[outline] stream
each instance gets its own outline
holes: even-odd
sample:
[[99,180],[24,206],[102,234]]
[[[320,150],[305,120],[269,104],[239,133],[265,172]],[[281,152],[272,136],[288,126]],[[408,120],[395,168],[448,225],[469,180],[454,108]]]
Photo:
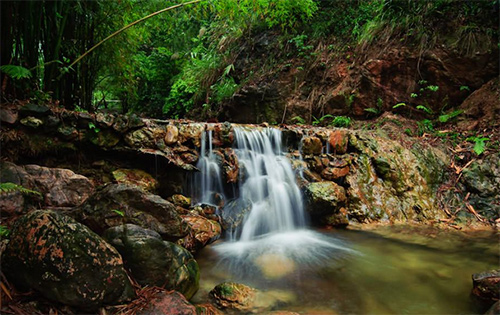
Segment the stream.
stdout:
[[342,251],[340,256],[332,256],[315,265],[297,263],[279,254],[268,255],[266,260],[262,256],[237,267],[219,253],[217,247],[224,245],[224,241],[208,246],[199,253],[197,260],[201,269],[200,289],[192,301],[199,303],[206,301],[209,291],[217,284],[226,281],[233,281],[245,284],[266,292],[270,309],[284,310],[307,314],[459,314],[480,313],[486,311],[477,306],[469,296],[472,285],[471,275],[476,272],[498,268],[499,252],[498,235],[486,232],[463,233],[452,231],[441,231],[431,227],[396,226],[392,227],[380,227],[370,231],[346,230],[318,231],[326,237],[349,246],[354,252],[347,254]]

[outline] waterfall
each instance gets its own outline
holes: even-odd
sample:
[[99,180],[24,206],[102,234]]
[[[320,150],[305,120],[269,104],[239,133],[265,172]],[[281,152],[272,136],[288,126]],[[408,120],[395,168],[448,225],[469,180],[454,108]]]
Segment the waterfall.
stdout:
[[305,226],[304,207],[300,190],[296,183],[295,175],[290,163],[282,151],[281,138],[281,130],[272,128],[262,129],[251,129],[234,128],[236,144],[235,152],[238,157],[240,168],[244,170],[244,179],[239,188],[240,197],[251,202],[252,208],[243,225],[240,237],[240,241],[247,241],[268,233],[291,231]]
[[[288,273],[298,265],[318,265],[327,259],[341,257],[341,253],[354,253],[342,241],[307,229],[304,205],[301,192],[296,182],[296,177],[291,165],[282,148],[281,130],[274,128],[251,128],[234,126],[235,141],[233,149],[238,158],[239,168],[238,189],[233,189],[232,194],[225,195],[222,175],[221,154],[213,147],[211,130],[207,131],[202,139],[200,157],[197,167],[200,171],[196,176],[194,183],[194,200],[201,203],[217,204],[221,197],[243,202],[235,204],[250,204],[251,210],[247,213],[243,222],[237,231],[230,231],[229,240],[213,247],[220,254],[221,262],[225,261],[227,268],[237,270],[245,269],[253,274],[256,267],[265,269],[267,265],[283,265]],[[226,206],[222,211],[230,211]]]

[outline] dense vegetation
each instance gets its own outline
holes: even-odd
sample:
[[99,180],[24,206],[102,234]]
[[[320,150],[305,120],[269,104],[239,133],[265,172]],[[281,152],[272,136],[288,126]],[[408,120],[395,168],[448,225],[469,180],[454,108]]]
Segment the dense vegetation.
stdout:
[[396,38],[422,50],[438,44],[445,44],[467,55],[487,48],[492,38],[498,38],[498,0],[470,1],[353,0],[347,1],[312,0],[277,1],[261,0],[223,0],[201,1],[161,14],[131,28],[112,39],[71,67],[68,67],[75,59],[114,31],[149,14],[183,1],[99,0],[80,0],[76,1],[4,1],[0,2],[2,30],[1,61],[3,102],[18,99],[34,98],[39,102],[52,101],[66,108],[93,111],[102,108],[118,108],[124,112],[135,112],[152,116],[183,117],[195,108],[200,114],[216,110],[216,105],[228,99],[258,73],[237,67],[236,62],[246,41],[256,34],[269,31],[279,34],[279,51],[268,57],[268,62],[260,71],[260,75],[293,57],[309,60],[316,58],[320,42],[325,50],[340,52],[354,46],[364,48],[375,40],[387,40]]

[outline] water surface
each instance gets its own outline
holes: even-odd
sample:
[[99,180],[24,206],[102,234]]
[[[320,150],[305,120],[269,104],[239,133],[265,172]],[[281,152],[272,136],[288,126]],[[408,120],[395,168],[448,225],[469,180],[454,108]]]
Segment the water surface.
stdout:
[[[235,281],[249,285],[275,296],[279,303],[274,303],[273,310],[286,310],[306,314],[464,314],[483,312],[469,297],[472,284],[471,277],[473,273],[499,268],[499,243],[498,234],[487,232],[466,233],[451,231],[441,231],[434,228],[424,227],[397,226],[393,227],[380,227],[371,231],[341,230],[319,232],[334,244],[326,255],[317,256],[309,263],[271,246],[269,252],[254,243],[256,255],[250,255],[234,260],[223,254],[226,247],[232,253],[231,244],[211,245],[196,256],[201,269],[200,290],[194,298],[194,302],[206,301],[208,292],[217,284],[226,281]],[[307,252],[307,242],[299,244],[302,250]],[[349,251],[343,250],[345,246]]]

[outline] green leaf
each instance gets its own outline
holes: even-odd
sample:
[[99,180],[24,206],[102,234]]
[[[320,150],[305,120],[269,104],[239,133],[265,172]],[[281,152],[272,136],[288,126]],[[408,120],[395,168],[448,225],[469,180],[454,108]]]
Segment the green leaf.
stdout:
[[25,195],[37,195],[41,196],[41,193],[37,191],[31,190],[19,185],[10,182],[6,182],[4,183],[0,183],[0,195],[5,194],[17,192],[19,192]]
[[403,103],[399,103],[393,106],[393,110],[394,109],[401,107],[406,106],[406,103],[402,102]]
[[115,209],[111,210],[119,215],[119,216],[124,217],[125,215],[126,214],[122,211]]
[[420,110],[422,110],[428,114],[433,114],[434,112],[429,108],[423,105],[417,105],[417,107],[416,108]]
[[17,80],[21,79],[30,78],[32,77],[30,70],[26,68],[21,66],[11,65],[2,65],[4,66],[0,66],[0,71],[4,72],[7,75]]
[[376,115],[380,113],[380,111],[376,108],[365,108],[364,111],[375,114]]

